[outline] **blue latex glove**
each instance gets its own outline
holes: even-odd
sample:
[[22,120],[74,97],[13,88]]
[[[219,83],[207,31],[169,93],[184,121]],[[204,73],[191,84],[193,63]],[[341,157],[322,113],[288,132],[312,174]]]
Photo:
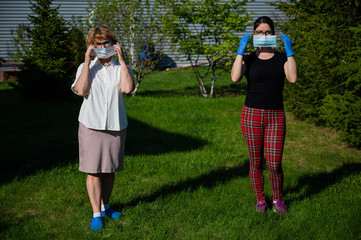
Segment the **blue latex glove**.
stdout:
[[250,38],[250,34],[246,34],[246,35],[242,37],[239,44],[239,48],[237,52],[237,55],[242,55],[242,57],[245,53],[245,52],[249,38]]
[[281,38],[284,42],[284,45],[287,57],[293,56],[295,55],[292,49],[292,40],[289,38],[284,34],[283,35],[282,33]]

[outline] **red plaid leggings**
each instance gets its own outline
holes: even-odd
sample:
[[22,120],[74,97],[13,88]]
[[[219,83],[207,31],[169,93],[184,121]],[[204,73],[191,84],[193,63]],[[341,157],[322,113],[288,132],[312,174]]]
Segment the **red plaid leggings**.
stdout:
[[244,138],[248,147],[250,159],[250,177],[252,185],[257,201],[265,200],[264,197],[264,180],[262,166],[264,151],[266,158],[266,163],[270,173],[270,182],[274,200],[278,199],[282,199],[283,181],[283,172],[281,164],[286,128],[284,110],[257,109],[244,106],[242,110],[241,125]]

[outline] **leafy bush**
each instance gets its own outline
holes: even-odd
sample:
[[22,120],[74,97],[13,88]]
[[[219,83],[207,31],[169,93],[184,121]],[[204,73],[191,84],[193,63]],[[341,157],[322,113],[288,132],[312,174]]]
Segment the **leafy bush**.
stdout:
[[298,82],[295,86],[285,85],[285,98],[287,102],[288,109],[301,119],[308,119],[320,124],[325,124],[343,130],[345,139],[354,145],[360,147],[361,135],[356,133],[360,131],[358,124],[352,124],[359,116],[361,111],[359,99],[361,86],[361,78],[359,57],[361,52],[361,44],[360,40],[361,4],[356,0],[348,0],[344,1],[330,0],[313,1],[309,0],[291,0],[287,2],[278,1],[274,5],[289,16],[290,20],[281,24],[280,28],[294,39],[294,49],[300,73]]
[[[75,58],[75,54],[79,47],[74,42],[78,38],[72,39],[75,36],[79,36],[79,32],[74,29],[70,29],[67,22],[58,13],[59,6],[55,8],[50,7],[52,0],[36,0],[35,3],[30,2],[33,14],[28,17],[31,23],[32,27],[20,28],[14,41],[15,43],[28,43],[17,48],[16,56],[24,61],[24,67],[18,76],[18,82],[15,87],[22,91],[24,98],[37,99],[55,99],[62,98],[71,94],[70,88],[78,62]],[[20,40],[22,37],[26,37],[25,41]]]
[[156,0],[152,1],[148,0],[88,0],[89,6],[88,12],[89,18],[86,25],[91,28],[103,25],[107,26],[114,32],[123,50],[129,64],[133,72],[136,84],[134,91],[132,93],[133,97],[138,92],[140,85],[147,75],[149,75],[162,61],[166,59],[166,52],[169,42],[166,36],[168,28],[163,25],[163,18],[167,18],[166,9],[166,4],[161,3],[164,0]]
[[322,106],[320,108],[320,118],[324,121],[326,125],[332,127],[342,130],[342,138],[350,142],[354,146],[361,148],[361,110],[361,98],[350,94],[342,95],[336,94],[332,94],[334,95],[329,95],[324,98]]
[[[244,31],[252,19],[246,8],[248,0],[238,1],[227,1],[223,0],[209,1],[168,0],[167,2],[171,7],[170,17],[165,24],[171,29],[170,36],[172,41],[176,47],[176,50],[186,56],[195,74],[202,96],[207,97],[213,97],[215,84],[218,77],[225,71],[229,71],[233,62],[235,54],[234,52],[239,43],[239,36],[235,33]],[[207,70],[205,74],[201,73],[199,59],[206,59]],[[205,82],[208,78],[211,84],[210,91],[207,91]]]
[[73,17],[70,29],[68,33],[71,40],[71,45],[70,47],[73,54],[73,62],[72,62],[75,67],[78,67],[82,62],[83,64],[84,60],[85,53],[87,49],[85,38],[85,33],[87,32],[84,27],[82,22],[82,18],[80,17],[77,18]]

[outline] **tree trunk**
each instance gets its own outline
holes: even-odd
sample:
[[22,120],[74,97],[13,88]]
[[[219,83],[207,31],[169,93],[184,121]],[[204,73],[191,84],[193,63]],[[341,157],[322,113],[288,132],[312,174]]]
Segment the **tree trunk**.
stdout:
[[190,57],[190,61],[192,69],[196,76],[197,81],[200,88],[201,95],[204,97],[207,97],[208,96],[207,91],[204,85],[203,79],[197,68],[197,64],[193,64],[193,62]]
[[211,87],[210,94],[210,98],[213,98],[214,93],[214,89],[215,81],[214,77],[212,77]]
[[212,74],[211,87],[210,94],[210,98],[213,98],[214,92],[214,88],[216,79],[215,72],[216,68],[215,70],[215,66],[212,66]]
[[203,97],[207,97],[208,96],[207,91],[205,88],[203,81],[203,79],[200,79],[199,82],[200,84],[199,85],[201,93]]
[[140,85],[140,81],[139,80],[136,84],[135,88],[132,93],[132,96],[135,96],[137,92]]

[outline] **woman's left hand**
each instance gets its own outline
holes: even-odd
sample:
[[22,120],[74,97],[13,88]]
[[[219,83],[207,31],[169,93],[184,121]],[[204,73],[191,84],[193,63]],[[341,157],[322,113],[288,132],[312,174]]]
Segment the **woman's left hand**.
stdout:
[[116,43],[115,48],[119,61],[121,64],[124,63],[125,63],[124,55],[122,49],[122,48],[119,43]]
[[281,38],[284,42],[284,45],[287,57],[294,56],[294,53],[292,49],[292,41],[291,39],[286,36],[288,35],[283,34],[282,33]]

